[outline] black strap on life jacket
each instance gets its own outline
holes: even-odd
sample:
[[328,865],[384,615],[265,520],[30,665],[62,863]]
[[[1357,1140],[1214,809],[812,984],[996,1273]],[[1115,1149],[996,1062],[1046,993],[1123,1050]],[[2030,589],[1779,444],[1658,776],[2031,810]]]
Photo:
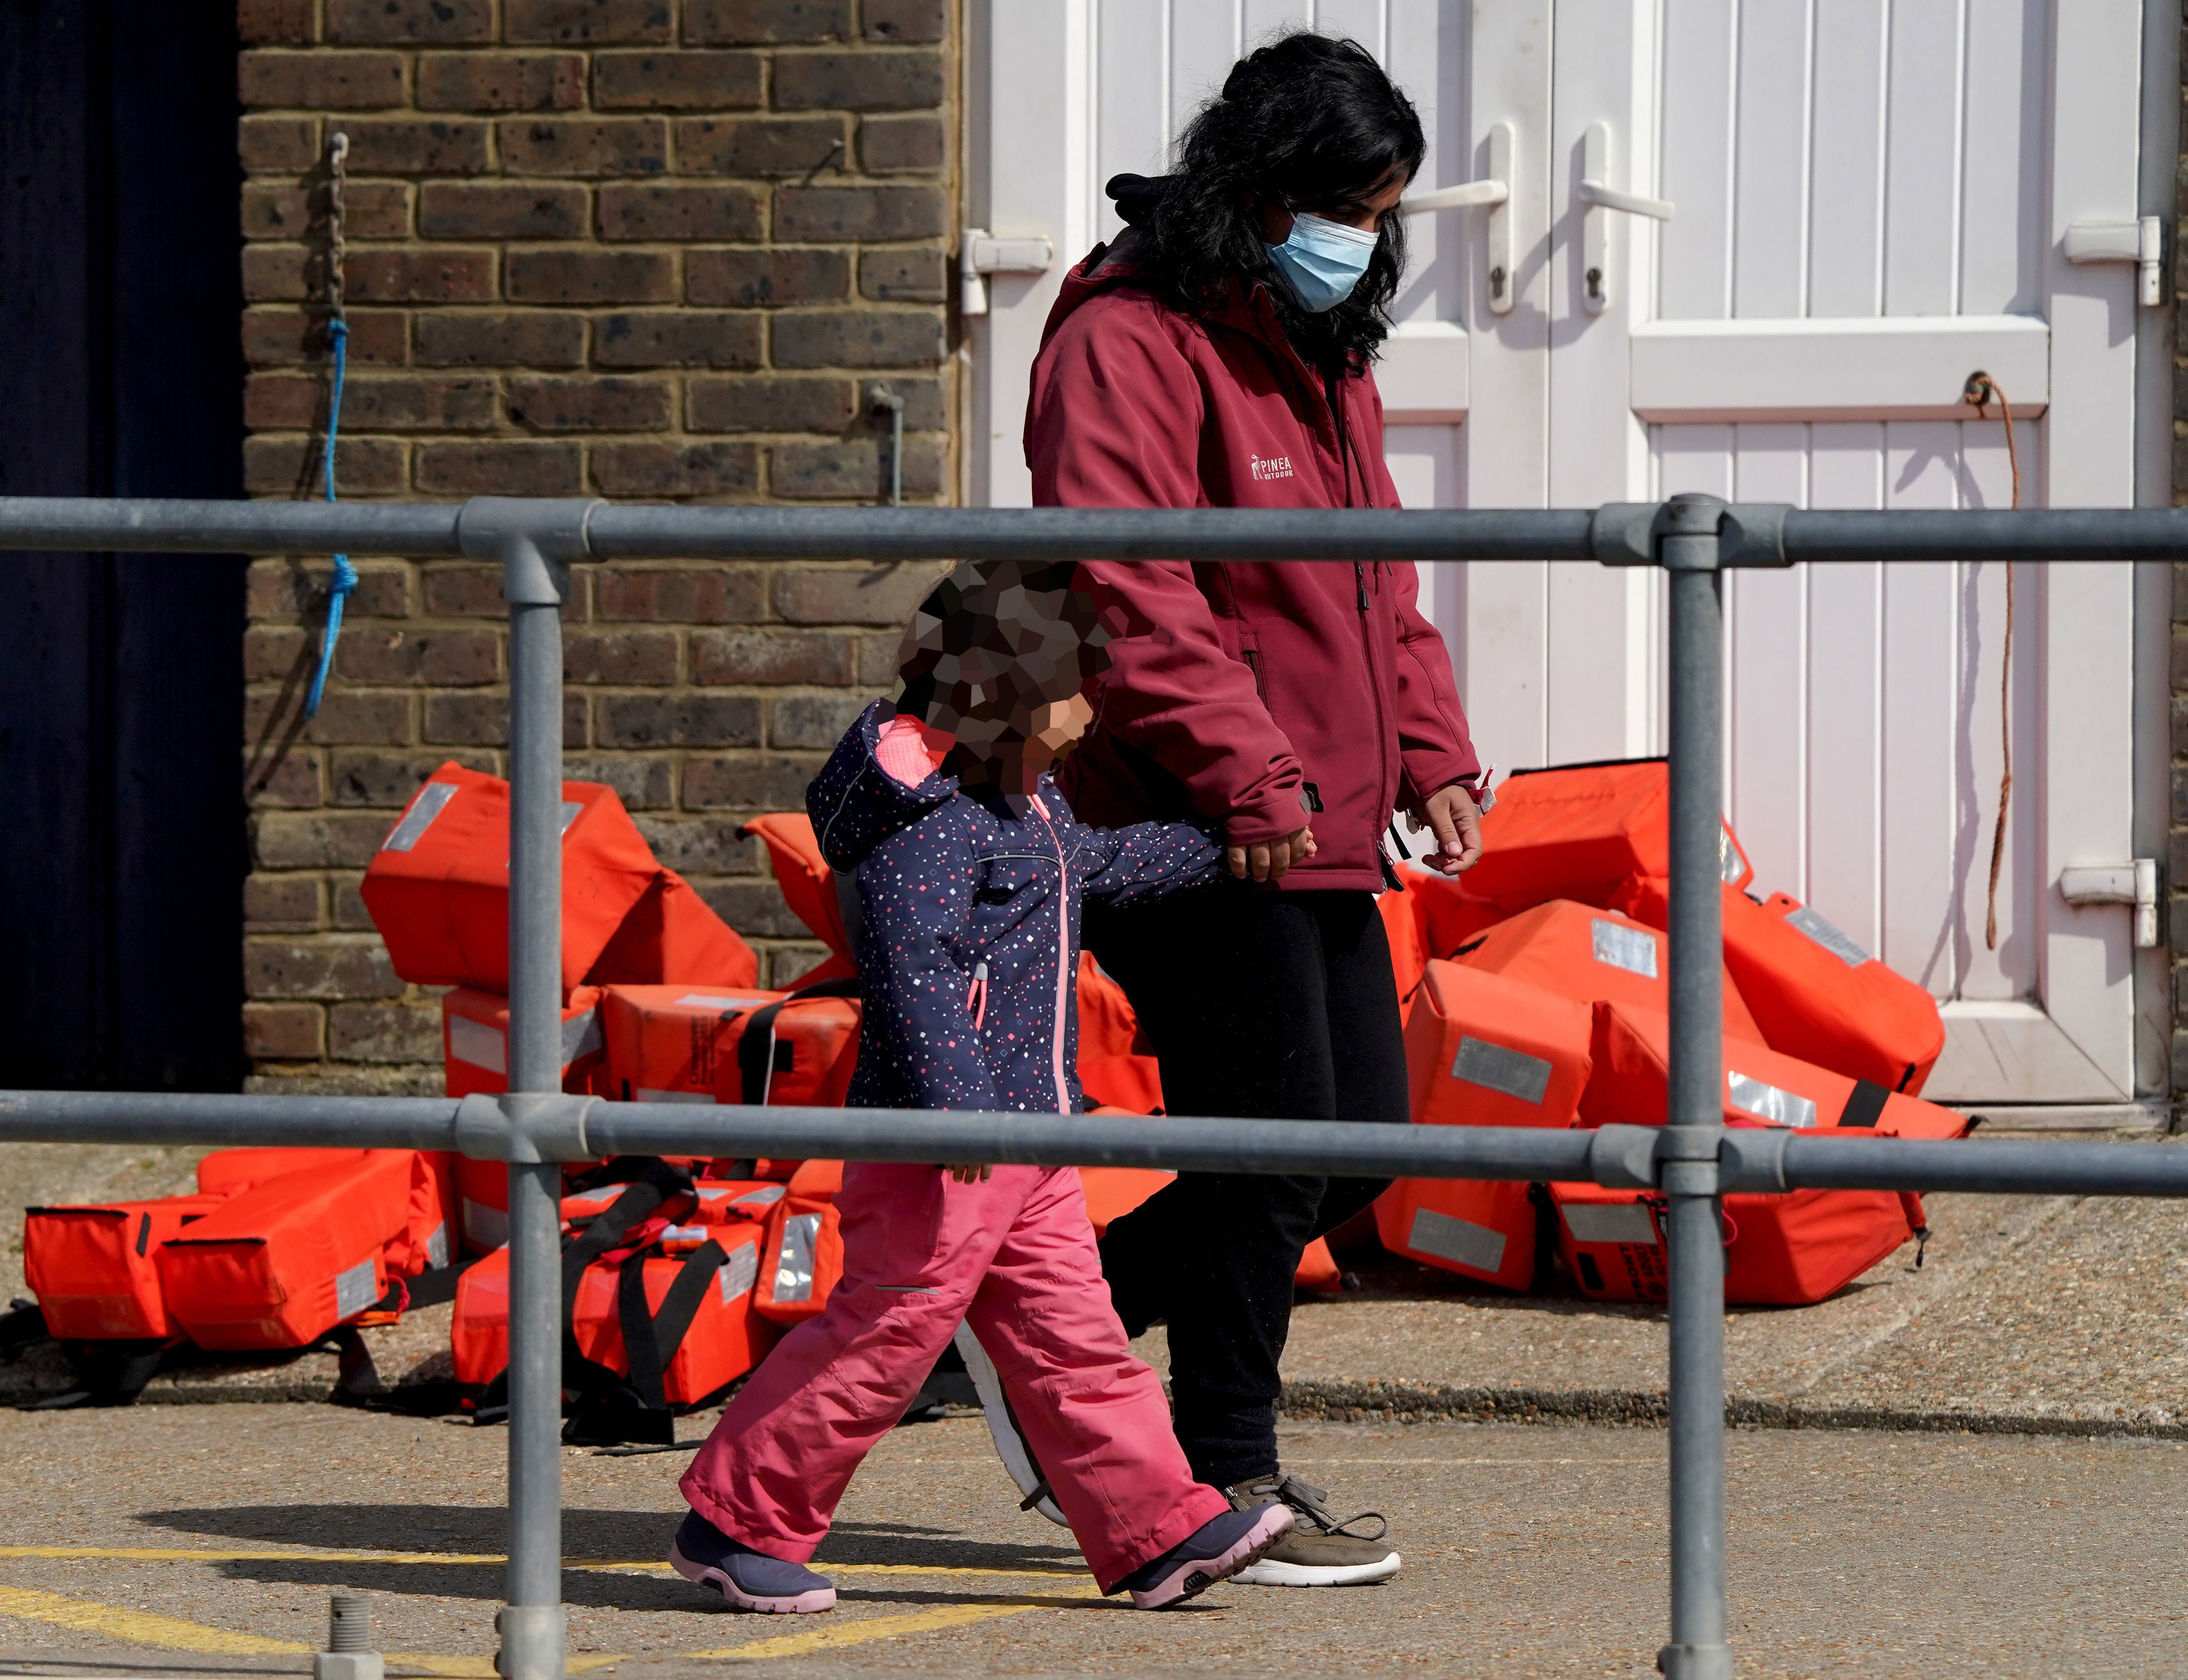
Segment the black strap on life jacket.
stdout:
[[742,1084],[741,1100],[747,1106],[765,1105],[772,1073],[790,1070],[789,1044],[776,1046],[775,1024],[783,1007],[812,999],[859,996],[861,984],[854,976],[821,981],[754,1012],[747,1023],[736,1049]]
[[574,1327],[574,1312],[578,1288],[587,1269],[674,1196],[690,1192],[692,1181],[688,1175],[653,1157],[617,1158],[632,1176],[623,1181],[628,1187],[580,1232],[566,1240],[562,1254],[562,1309],[565,1384],[584,1390],[589,1384],[583,1380],[572,1381],[592,1366],[578,1345]]
[[628,1381],[643,1406],[650,1409],[666,1409],[665,1373],[689,1331],[715,1272],[728,1261],[727,1252],[710,1237],[688,1255],[666,1294],[657,1314],[647,1309],[644,1261],[663,1254],[658,1244],[637,1252],[623,1262],[618,1284],[618,1317],[629,1367]]
[[1837,1123],[1841,1128],[1874,1128],[1881,1116],[1891,1093],[1884,1085],[1865,1080],[1858,1080]]

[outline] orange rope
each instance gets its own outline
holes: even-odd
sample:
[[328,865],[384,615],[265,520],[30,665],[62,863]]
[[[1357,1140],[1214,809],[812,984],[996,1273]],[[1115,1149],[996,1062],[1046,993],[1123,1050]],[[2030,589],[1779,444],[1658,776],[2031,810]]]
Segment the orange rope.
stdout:
[[[2012,786],[2011,749],[2011,663],[2016,597],[2014,567],[2010,561],[2005,567],[2005,617],[2001,657],[2001,737],[2002,775],[1988,878],[1986,927],[1986,948],[1994,950],[1998,944],[1996,906]],[[2011,476],[2011,506],[2017,510],[2021,504],[2021,478],[2010,408],[2004,392],[1988,373],[1979,370],[1971,374],[1964,386],[1963,399],[1985,418],[1988,403],[1994,400],[2001,409]]]

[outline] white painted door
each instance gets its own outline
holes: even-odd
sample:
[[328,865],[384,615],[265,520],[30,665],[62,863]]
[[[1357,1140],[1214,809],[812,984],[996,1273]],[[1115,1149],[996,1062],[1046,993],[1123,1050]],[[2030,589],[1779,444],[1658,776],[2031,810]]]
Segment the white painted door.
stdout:
[[[971,498],[1022,503],[1024,375],[1063,267],[1115,227],[1099,184],[1117,170],[1159,171],[1170,138],[1244,48],[1288,22],[1351,32],[1395,68],[1432,135],[1424,189],[1484,177],[1492,124],[1511,126],[1510,308],[1491,309],[1486,212],[1453,210],[1413,218],[1413,258],[1383,367],[1391,468],[1409,505],[1586,505],[1695,490],[1817,506],[2006,506],[2011,488],[2003,426],[1960,404],[1966,375],[1988,371],[2014,404],[2025,505],[2128,505],[2134,499],[2135,268],[2067,264],[2061,246],[2070,223],[2134,218],[2142,20],[2137,0],[1499,0],[1492,7],[1448,0],[994,0],[973,17],[975,81],[993,115],[972,146],[972,213],[996,234],[1050,233],[1060,260],[1045,277],[995,282],[995,311],[974,327]],[[1767,884],[1803,898],[1945,1002],[1950,1040],[1931,1094],[1976,1101],[2118,1101],[2135,1091],[2130,911],[2064,903],[2059,871],[2132,855],[2133,580],[2123,566],[2018,576],[2010,699],[2015,778],[1993,950],[1985,942],[1988,873],[2001,765],[2003,569],[1944,563],[1738,575],[1728,583],[1728,810]],[[1654,577],[1582,565],[1435,567],[1429,588],[1485,755],[1507,768],[1661,751],[1661,592]],[[1668,223],[1584,202],[1588,170],[1611,189],[1672,202]]]

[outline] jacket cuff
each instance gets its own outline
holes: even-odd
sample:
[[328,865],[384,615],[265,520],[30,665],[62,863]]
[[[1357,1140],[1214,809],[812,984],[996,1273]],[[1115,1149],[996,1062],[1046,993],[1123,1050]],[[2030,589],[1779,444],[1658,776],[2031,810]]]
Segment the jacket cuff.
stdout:
[[1224,824],[1226,844],[1249,845],[1266,843],[1284,838],[1312,822],[1302,789],[1297,786],[1276,790],[1254,803],[1230,813]]
[[1457,754],[1408,755],[1401,765],[1404,794],[1409,809],[1418,809],[1433,794],[1453,785],[1462,786],[1478,800],[1480,770]]

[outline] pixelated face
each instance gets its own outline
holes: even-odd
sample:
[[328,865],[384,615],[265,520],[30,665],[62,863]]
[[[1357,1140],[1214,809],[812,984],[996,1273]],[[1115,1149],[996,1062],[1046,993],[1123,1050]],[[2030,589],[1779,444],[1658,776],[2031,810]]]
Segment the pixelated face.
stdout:
[[1030,794],[1038,781],[1084,733],[1094,713],[1083,689],[1107,667],[1109,632],[1086,592],[1074,588],[1074,565],[984,561],[959,567],[938,585],[916,612],[901,651],[899,708],[954,736],[953,770],[964,781],[995,783],[1008,792]]

